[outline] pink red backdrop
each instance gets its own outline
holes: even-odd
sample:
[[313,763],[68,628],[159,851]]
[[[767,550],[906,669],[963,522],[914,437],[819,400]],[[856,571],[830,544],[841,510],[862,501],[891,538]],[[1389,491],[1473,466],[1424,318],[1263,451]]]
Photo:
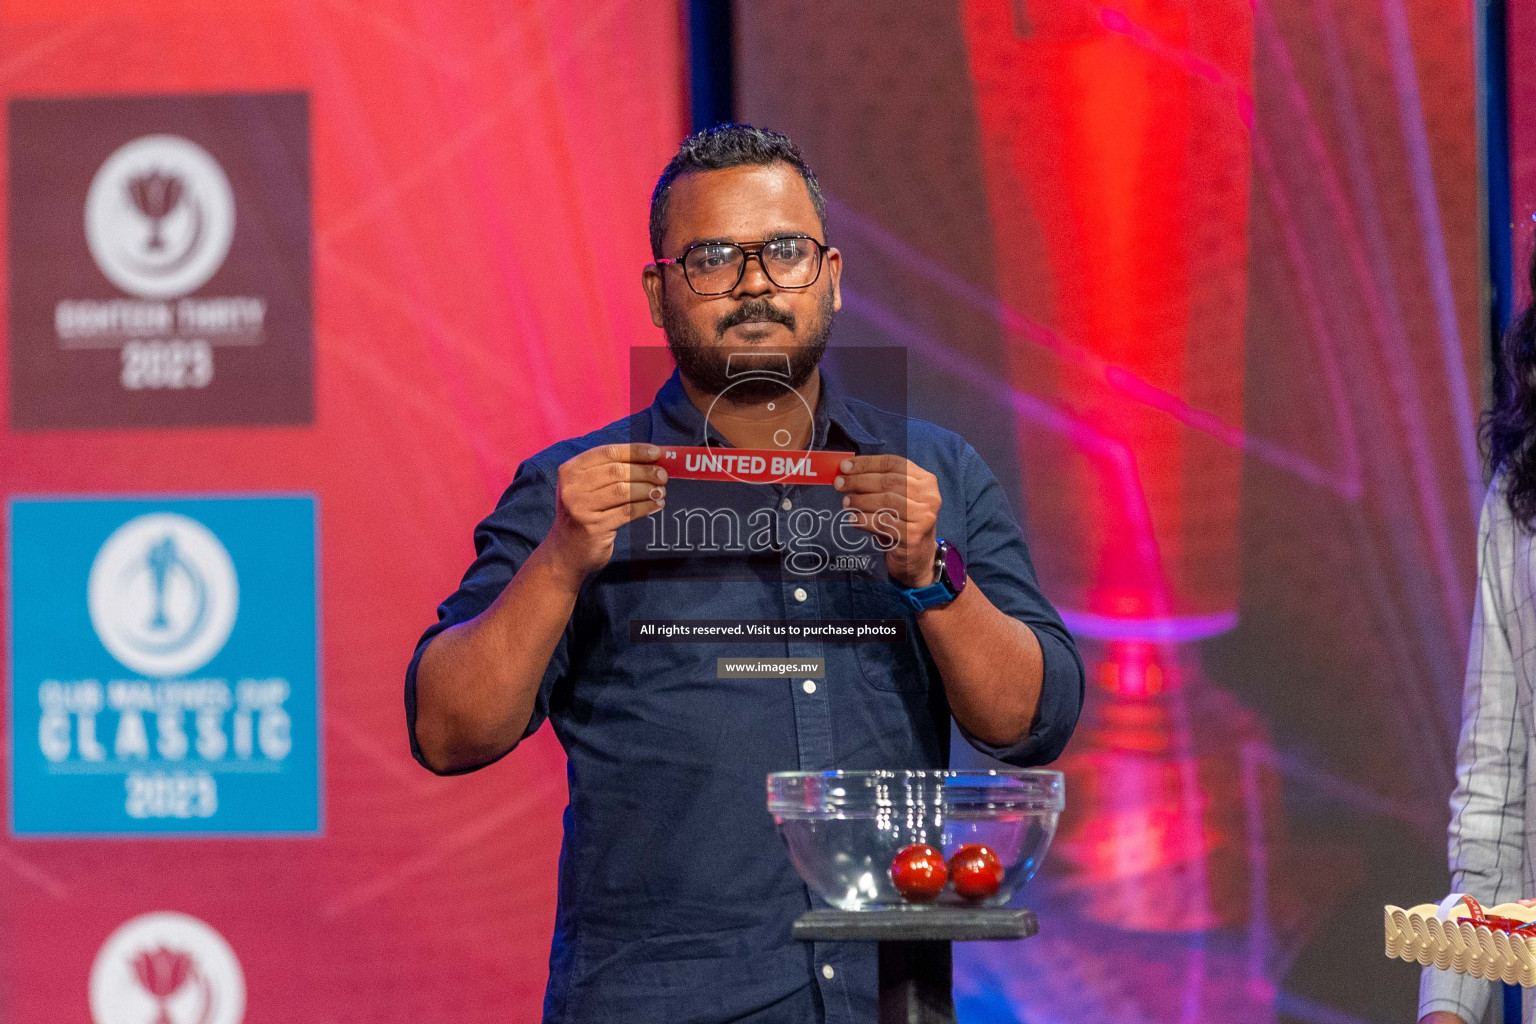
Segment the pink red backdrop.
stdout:
[[1381,905],[1445,891],[1444,836],[1472,590],[1475,518],[1482,491],[1473,425],[1482,401],[1482,312],[1472,6],[1428,0],[938,0],[905,4],[903,19],[883,18],[877,1],[806,7],[788,0],[742,1],[741,112],[797,136],[832,200],[832,240],[845,251],[843,340],[909,346],[912,408],[964,433],[1018,493],[1043,585],[1086,647],[1092,683],[1083,722],[1063,761],[1069,798],[1055,848],[1025,898],[1042,915],[1042,935],[1021,946],[966,945],[955,955],[962,1019],[981,1021],[1379,1022],[1412,1019],[1418,972],[1379,955]]
[[1507,6],[1509,127],[1511,193],[1511,207],[1508,212],[1512,233],[1516,307],[1520,308],[1530,300],[1528,268],[1536,233],[1536,74],[1532,74],[1528,56],[1536,45],[1536,4],[1528,0],[1510,0]]
[[[1046,931],[1025,945],[967,946],[957,958],[957,993],[965,1021],[1395,1021],[1411,1015],[1417,972],[1379,956],[1379,907],[1444,891],[1443,835],[1471,589],[1482,322],[1470,8],[1431,0],[1273,0],[1211,3],[978,0],[824,5],[756,0],[738,5],[740,114],[796,135],[821,173],[849,270],[837,341],[908,346],[912,411],[965,432],[1018,497],[1046,588],[1086,641],[1095,676],[1088,717],[1068,759],[1070,809],[1046,875],[1026,892]],[[628,349],[657,342],[638,289],[649,187],[684,130],[678,11],[673,3],[0,0],[0,97],[303,91],[310,96],[316,421],[298,428],[5,432],[0,477],[6,495],[298,490],[318,494],[321,519],[324,831],[317,839],[0,840],[0,1020],[85,1021],[89,966],[108,934],[135,914],[174,909],[205,919],[231,942],[246,973],[250,1022],[534,1020],[544,983],[564,782],[561,754],[547,729],[490,771],[443,781],[414,766],[405,749],[399,684],[411,645],[470,558],[469,535],[525,455],[628,411]],[[1533,209],[1530,85],[1514,88],[1517,223]],[[1413,743],[1419,770],[1403,773],[1397,751]],[[1532,38],[1522,3],[1512,37]]]
[[405,742],[400,685],[413,643],[473,555],[469,534],[527,454],[627,412],[627,349],[656,341],[640,290],[649,188],[682,134],[679,18],[672,2],[252,2],[7,0],[0,8],[0,92],[5,98],[304,90],[311,103],[316,412],[313,427],[29,432],[0,434],[0,479],[7,494],[305,491],[319,495],[322,582],[323,836],[306,840],[0,840],[0,1020],[33,1023],[89,1020],[85,990],[93,958],[111,931],[140,912],[176,909],[207,921],[229,940],[246,972],[249,1023],[536,1020],[545,978],[564,787],[562,755],[547,729],[504,765],[468,778],[439,780],[412,763]]

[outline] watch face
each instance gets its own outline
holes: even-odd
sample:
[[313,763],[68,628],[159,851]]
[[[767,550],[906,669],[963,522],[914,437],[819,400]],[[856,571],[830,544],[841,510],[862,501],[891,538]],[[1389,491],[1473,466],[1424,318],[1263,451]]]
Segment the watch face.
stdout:
[[956,594],[964,587],[966,579],[964,564],[962,559],[956,548],[947,544],[943,546],[942,554],[945,575]]

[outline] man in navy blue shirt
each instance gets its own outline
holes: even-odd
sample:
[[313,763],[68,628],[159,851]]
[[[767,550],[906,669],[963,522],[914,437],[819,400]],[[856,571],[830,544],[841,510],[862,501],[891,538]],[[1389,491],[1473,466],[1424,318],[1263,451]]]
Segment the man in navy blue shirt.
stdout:
[[[826,245],[825,207],[815,177],[786,136],[734,124],[693,135],[664,171],[651,200],[652,263],[642,275],[653,318],[678,365],[648,408],[588,435],[559,443],[523,461],[497,508],[475,530],[477,557],[418,645],[405,682],[412,754],[440,775],[471,771],[499,759],[548,719],[567,754],[569,791],[545,1018],[548,1022],[847,1024],[876,1020],[877,968],[873,943],[796,943],[790,924],[812,905],[765,808],[764,775],[779,770],[946,767],[951,717],[976,749],[1016,766],[1042,765],[1060,755],[1082,708],[1084,669],[1072,639],[1040,591],[1020,529],[997,480],[971,446],[955,433],[853,399],[818,369],[840,298],[841,253]],[[669,447],[849,453],[831,487],[779,482],[671,479],[660,463]],[[907,627],[897,642],[854,643],[807,636],[668,643],[632,635],[634,620],[897,620]],[[819,678],[718,678],[717,657],[824,659]],[[828,551],[862,550],[868,558],[823,557]]]

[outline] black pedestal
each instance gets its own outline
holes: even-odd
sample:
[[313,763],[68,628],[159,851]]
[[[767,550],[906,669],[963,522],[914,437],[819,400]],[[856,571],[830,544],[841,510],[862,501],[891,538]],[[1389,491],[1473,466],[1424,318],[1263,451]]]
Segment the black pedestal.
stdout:
[[879,988],[880,1024],[956,1024],[952,993],[951,942],[971,940],[1010,940],[1030,937],[1038,933],[1038,921],[1030,910],[1000,908],[926,907],[892,911],[844,911],[827,908],[812,910],[794,922],[793,937],[803,941],[875,941],[879,943]]

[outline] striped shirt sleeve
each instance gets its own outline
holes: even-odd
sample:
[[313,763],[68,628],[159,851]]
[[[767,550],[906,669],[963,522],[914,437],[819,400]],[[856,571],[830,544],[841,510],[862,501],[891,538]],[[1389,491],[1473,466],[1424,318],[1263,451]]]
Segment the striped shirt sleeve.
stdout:
[[[1456,783],[1450,802],[1448,849],[1453,891],[1467,892],[1488,906],[1521,898],[1525,871],[1525,795],[1530,709],[1517,684],[1515,652],[1525,650],[1536,606],[1516,604],[1513,585],[1518,530],[1496,479],[1484,503],[1480,519],[1478,584],[1464,685],[1462,722],[1457,749]],[[1470,1024],[1481,1021],[1495,995],[1496,984],[1429,966],[1421,976],[1419,1017],[1437,1010],[1449,1010]]]

